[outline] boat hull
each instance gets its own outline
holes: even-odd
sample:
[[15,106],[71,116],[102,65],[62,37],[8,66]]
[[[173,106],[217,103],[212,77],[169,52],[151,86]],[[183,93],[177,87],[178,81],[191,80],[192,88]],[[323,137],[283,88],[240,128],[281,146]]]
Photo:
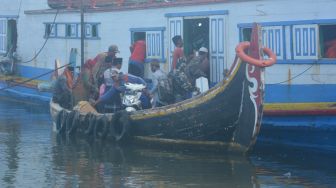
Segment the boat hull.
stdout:
[[[127,132],[128,138],[145,141],[177,145],[191,145],[216,146],[232,150],[245,152],[253,146],[260,127],[260,121],[262,109],[263,83],[260,79],[263,69],[244,63],[237,57],[236,62],[229,77],[205,93],[188,100],[174,104],[158,108],[133,112],[128,114],[129,120],[127,126]],[[84,125],[88,120],[89,113],[80,113],[78,119],[81,119],[77,131],[79,135],[97,137],[96,131],[88,131],[88,125]],[[117,123],[124,128],[125,124],[121,121],[114,121],[119,115],[115,114],[97,114],[93,115],[95,119],[105,118],[108,122],[102,124],[115,127]],[[56,127],[61,128],[57,124],[60,114],[63,109],[57,104],[51,101],[50,106],[51,114]],[[97,122],[95,129],[103,129],[96,126],[103,126]],[[65,113],[71,113],[70,110]]]

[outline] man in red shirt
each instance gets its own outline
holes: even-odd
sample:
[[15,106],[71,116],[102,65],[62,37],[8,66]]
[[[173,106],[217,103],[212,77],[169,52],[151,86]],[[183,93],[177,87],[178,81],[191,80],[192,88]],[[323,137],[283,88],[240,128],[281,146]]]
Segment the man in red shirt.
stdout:
[[144,64],[146,52],[145,35],[143,34],[144,35],[140,35],[137,41],[131,46],[130,47],[131,55],[129,61],[128,73],[138,76],[142,78],[144,77]]
[[179,35],[177,35],[173,37],[172,40],[175,46],[175,48],[173,54],[172,66],[172,70],[175,70],[176,69],[176,65],[179,59],[184,57],[183,45],[183,41],[181,36]]

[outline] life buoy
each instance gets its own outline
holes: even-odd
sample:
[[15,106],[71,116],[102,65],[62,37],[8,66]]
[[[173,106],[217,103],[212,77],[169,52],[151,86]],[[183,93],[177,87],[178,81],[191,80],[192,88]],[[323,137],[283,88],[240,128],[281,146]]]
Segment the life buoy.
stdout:
[[116,112],[113,116],[112,120],[109,127],[109,132],[112,137],[118,142],[124,140],[129,132],[130,126],[130,118],[127,112],[125,111],[119,111],[121,112]]
[[263,67],[267,67],[273,65],[276,61],[276,56],[272,51],[272,50],[266,47],[263,47],[262,49],[265,54],[270,58],[265,60],[257,59],[251,57],[245,53],[245,49],[246,51],[250,46],[250,42],[242,42],[238,44],[236,48],[236,53],[239,58],[243,60],[243,61],[256,66]]
[[63,134],[65,130],[66,126],[67,112],[65,110],[61,110],[57,115],[56,120],[56,130],[57,134]]
[[104,139],[108,132],[107,130],[108,124],[108,120],[106,116],[105,115],[100,117],[99,117],[95,123],[93,133],[95,138],[100,138]]

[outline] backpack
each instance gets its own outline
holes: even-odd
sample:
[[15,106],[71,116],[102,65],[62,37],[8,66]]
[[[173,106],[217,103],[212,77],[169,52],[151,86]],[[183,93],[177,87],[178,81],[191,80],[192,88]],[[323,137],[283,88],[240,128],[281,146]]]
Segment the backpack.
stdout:
[[171,79],[167,78],[163,78],[158,80],[158,96],[160,101],[165,103],[170,104],[174,102],[175,98],[174,99],[172,84]]

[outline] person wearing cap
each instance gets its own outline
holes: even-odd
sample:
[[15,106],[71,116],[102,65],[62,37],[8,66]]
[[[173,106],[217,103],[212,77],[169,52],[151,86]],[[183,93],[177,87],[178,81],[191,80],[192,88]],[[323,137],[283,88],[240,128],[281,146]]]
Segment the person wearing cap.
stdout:
[[[112,79],[111,81],[111,85],[110,87],[105,89],[105,91],[94,104],[100,112],[106,112],[106,108],[103,107],[106,106],[110,106],[110,110],[112,105],[112,110],[108,111],[109,112],[114,112],[122,107],[121,101],[120,94],[124,92],[125,90],[124,84],[127,83],[131,83],[142,84],[146,86],[146,82],[140,77],[130,74],[124,74],[117,68],[111,68],[110,75]],[[140,99],[142,103],[143,109],[149,108],[149,106],[147,98],[144,94],[143,92],[143,95],[141,95]]]
[[120,71],[118,69],[114,68],[113,68],[110,73],[111,73],[112,83],[113,84],[108,91],[107,91],[96,100],[93,104],[93,106],[95,106],[99,112],[104,113],[113,113],[121,109],[122,105],[121,97],[120,94],[125,90],[122,83],[119,75]]
[[173,37],[172,40],[175,46],[175,48],[173,53],[172,68],[171,70],[175,70],[177,68],[177,64],[178,62],[181,58],[185,58],[183,48],[183,40],[181,36],[179,35],[177,35]]
[[209,78],[209,69],[208,52],[207,48],[203,47],[201,47],[198,51],[198,56],[193,57],[190,61],[188,65],[187,64],[186,73],[187,75],[193,85],[195,84],[195,80],[200,77],[204,77]]
[[145,34],[140,34],[142,35],[139,35],[137,40],[130,46],[130,49],[131,55],[129,59],[128,72],[129,73],[142,78],[144,77],[144,65],[146,53]]
[[[160,64],[158,60],[157,59],[153,59],[150,65],[152,73],[152,81],[153,85],[150,91],[149,92],[153,100],[152,106],[153,108],[156,107],[160,106],[167,105],[167,102],[161,100],[160,96],[159,95],[159,84],[160,82],[164,82],[168,80],[167,75],[165,72],[160,69]],[[165,86],[168,87],[170,86]]]
[[199,49],[199,53],[200,59],[201,60],[199,65],[201,70],[206,74],[206,76],[208,79],[209,81],[210,73],[210,66],[208,58],[208,49],[204,47],[202,47]]
[[116,71],[120,72],[122,65],[122,58],[114,58],[113,61],[109,58],[107,58],[106,57],[105,62],[110,64],[111,66],[105,70],[103,75],[104,79],[104,83],[101,85],[107,90],[113,85],[113,81],[111,75],[112,70],[116,70]]
[[94,81],[98,87],[103,83],[103,75],[106,69],[110,68],[112,65],[112,63],[116,57],[116,54],[119,53],[118,47],[115,45],[110,45],[107,52],[104,52],[97,55],[93,60],[95,64],[95,65],[92,70],[93,74]]

